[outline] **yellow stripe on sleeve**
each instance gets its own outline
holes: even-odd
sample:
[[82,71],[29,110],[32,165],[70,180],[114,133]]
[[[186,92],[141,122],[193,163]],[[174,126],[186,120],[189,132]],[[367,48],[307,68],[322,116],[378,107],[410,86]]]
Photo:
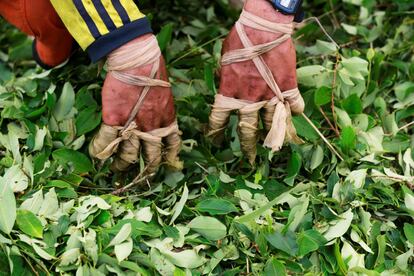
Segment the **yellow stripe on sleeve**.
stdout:
[[113,5],[112,2],[112,1],[107,0],[109,1],[102,1],[102,3],[116,27],[119,28],[123,26],[123,24],[122,20],[120,16]]
[[110,32],[109,31],[108,29],[101,18],[94,5],[91,0],[82,0],[82,2],[85,8],[89,15],[92,19],[95,24],[101,35],[104,35]]
[[73,1],[61,0],[51,0],[51,2],[56,11],[59,15],[64,24],[70,33],[75,39],[81,47],[84,50],[95,41],[95,40],[87,26],[84,20],[79,13],[74,4]]
[[125,9],[128,14],[131,21],[134,21],[142,18],[146,16],[142,13],[140,11],[136,5],[132,0],[120,0],[120,2]]

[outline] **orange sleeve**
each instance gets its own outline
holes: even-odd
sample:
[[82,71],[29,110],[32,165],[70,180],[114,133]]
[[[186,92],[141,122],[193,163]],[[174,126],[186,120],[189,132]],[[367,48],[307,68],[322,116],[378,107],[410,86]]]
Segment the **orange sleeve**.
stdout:
[[49,0],[0,0],[0,15],[6,19],[10,23],[28,35],[35,37],[33,48],[33,54],[38,63],[44,67],[53,67],[58,65],[65,61],[69,56],[72,50],[73,43],[73,39],[60,19]]

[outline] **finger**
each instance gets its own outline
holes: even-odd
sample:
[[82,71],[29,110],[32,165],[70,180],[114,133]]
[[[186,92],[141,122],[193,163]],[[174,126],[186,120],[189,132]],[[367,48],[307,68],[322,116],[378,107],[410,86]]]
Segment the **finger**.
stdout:
[[111,170],[120,172],[125,171],[132,165],[138,162],[139,158],[140,143],[139,138],[135,135],[131,135],[128,140],[123,141],[120,145],[120,147],[114,160],[111,166]]
[[265,106],[262,111],[262,119],[266,132],[269,132],[272,126],[273,118],[275,110],[276,105],[265,105]]
[[289,99],[290,108],[293,114],[298,114],[298,115],[303,113],[305,108],[305,104],[304,100],[301,95],[299,95],[293,99]]
[[147,140],[142,140],[143,153],[144,159],[146,166],[146,172],[149,174],[156,172],[161,162],[162,158],[162,143],[161,138],[157,139]]
[[[94,137],[91,142],[89,146],[89,152],[91,157],[94,158],[99,158],[96,156],[98,155],[104,151],[108,145],[116,139],[117,139],[118,135],[118,130],[115,128],[111,126],[104,124],[102,124],[100,129],[96,135]],[[110,158],[109,157],[111,156],[107,156],[107,157],[102,159]],[[113,149],[114,152],[117,149]]]
[[250,163],[253,164],[255,161],[257,151],[256,147],[258,127],[259,115],[258,111],[248,112],[243,112],[241,109],[239,112],[239,125],[238,129],[241,148],[243,152],[247,157]]
[[[296,144],[303,144],[304,142],[297,134],[296,128],[295,127],[293,123],[291,113],[292,113],[291,108],[292,107],[288,106],[288,116],[286,122],[286,136],[285,140],[288,142],[290,142]],[[302,100],[303,101],[302,97],[300,97]],[[303,112],[304,111],[300,112],[303,113]]]
[[[279,135],[284,131],[284,136],[283,141],[298,144],[304,143],[297,135],[296,130],[293,124],[291,114],[290,105],[286,105],[285,108],[287,108],[287,116],[284,120],[286,124],[286,127],[276,127],[277,134],[273,134],[272,138],[269,140],[274,141],[278,140]],[[262,120],[265,127],[267,138],[271,135],[270,130],[271,132],[274,122],[274,116],[276,109],[276,105],[272,105],[268,104],[263,108],[262,115]],[[265,144],[266,142],[267,139],[265,139]]]
[[167,164],[168,165],[178,170],[182,170],[183,166],[182,162],[179,160],[178,155],[180,151],[181,147],[181,138],[179,134],[180,133],[173,133],[171,134],[165,138],[165,145],[166,145],[164,158]]
[[207,136],[211,137],[212,143],[216,145],[220,145],[224,139],[224,132],[227,125],[229,121],[231,111],[227,110],[228,109],[224,110],[223,108],[217,108],[213,106],[209,119],[209,128]]

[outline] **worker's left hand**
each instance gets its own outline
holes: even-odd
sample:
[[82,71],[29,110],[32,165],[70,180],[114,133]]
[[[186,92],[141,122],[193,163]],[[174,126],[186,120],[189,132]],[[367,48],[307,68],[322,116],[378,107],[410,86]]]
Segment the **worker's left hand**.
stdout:
[[[269,101],[276,96],[265,81],[252,60],[247,60],[226,65],[222,65],[221,72],[220,95],[232,99],[238,99],[251,104]],[[297,88],[296,63],[296,54],[294,45],[292,39],[290,38],[261,56],[271,71],[279,87],[282,92],[288,92]],[[239,110],[239,134],[242,150],[253,164],[256,154],[256,145],[258,130],[259,113],[257,107],[254,111],[248,108]],[[281,14],[266,0],[247,0],[243,9],[252,14],[272,22],[278,23],[289,24],[293,22],[294,17]],[[210,125],[209,134],[218,145],[222,141],[224,131],[230,115],[230,109],[215,105],[210,116]],[[273,33],[244,26],[245,31],[253,45],[261,44],[273,41],[281,37],[283,33]],[[224,42],[222,51],[223,55],[232,51],[245,48],[242,43],[238,33],[234,26]],[[265,127],[268,132],[272,126],[272,120],[275,110],[275,106],[267,107],[263,105],[264,109],[262,114]],[[287,97],[286,101],[290,103],[290,108],[293,113],[302,113],[304,109],[304,104],[303,100],[300,96],[290,99]],[[287,137],[293,140],[297,137]],[[232,110],[237,110],[241,108],[235,108]],[[281,129],[280,132],[285,131]]]

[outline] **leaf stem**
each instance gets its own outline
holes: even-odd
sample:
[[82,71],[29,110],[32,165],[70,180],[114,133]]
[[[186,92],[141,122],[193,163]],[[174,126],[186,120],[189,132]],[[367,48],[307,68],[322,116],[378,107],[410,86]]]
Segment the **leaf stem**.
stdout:
[[303,113],[302,115],[305,119],[310,125],[318,134],[327,145],[330,150],[342,161],[344,161],[344,158],[338,153],[334,147],[327,139],[319,130],[307,116]]
[[337,121],[337,116],[335,110],[335,92],[337,84],[337,76],[338,68],[340,60],[340,57],[339,50],[336,54],[336,61],[333,74],[332,88],[331,101],[331,107],[333,119],[334,120],[335,132],[339,132]]
[[340,134],[337,128],[334,127],[336,126],[334,126],[329,118],[321,107],[319,107],[319,109],[321,113],[329,125],[331,130],[334,131],[336,136],[339,137],[340,137]]
[[142,177],[141,178],[142,174],[139,174],[132,182],[125,186],[112,192],[113,195],[117,195],[121,194],[125,192],[131,188],[140,184],[144,182],[156,174],[153,173],[151,174]]

